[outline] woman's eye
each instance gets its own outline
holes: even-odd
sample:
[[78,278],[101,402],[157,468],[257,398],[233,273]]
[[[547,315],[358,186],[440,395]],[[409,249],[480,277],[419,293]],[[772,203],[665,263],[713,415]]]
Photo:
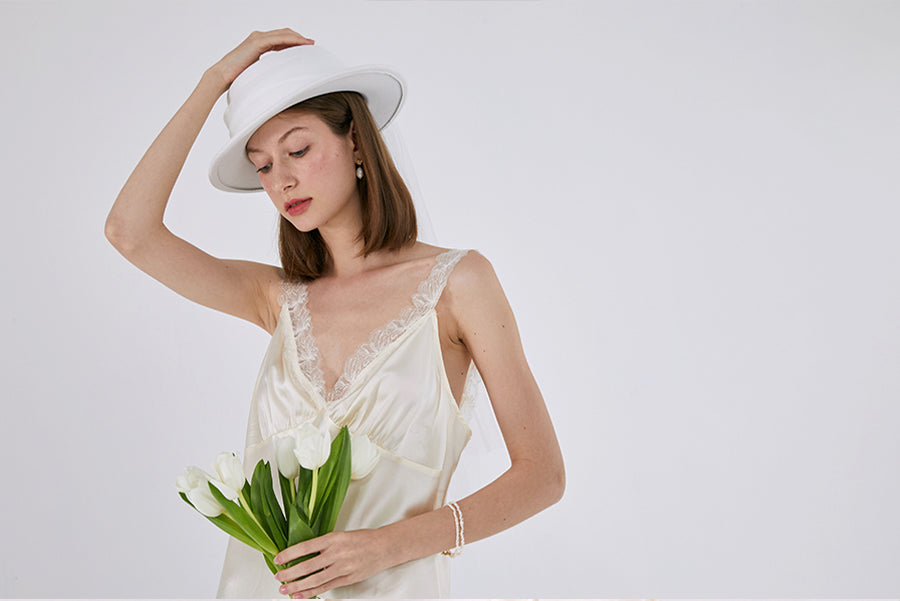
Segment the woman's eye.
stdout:
[[289,156],[298,157],[303,156],[309,149],[309,146],[306,147],[298,151],[289,153],[291,155]]
[[267,164],[257,169],[257,173],[267,173],[269,172],[271,168],[271,164]]

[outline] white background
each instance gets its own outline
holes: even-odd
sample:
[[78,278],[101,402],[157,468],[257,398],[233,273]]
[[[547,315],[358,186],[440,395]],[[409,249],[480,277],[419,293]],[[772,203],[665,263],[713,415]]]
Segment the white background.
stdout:
[[[185,301],[126,263],[102,237],[105,216],[131,168],[208,67],[252,30],[291,26],[354,63],[384,63],[404,74],[411,90],[400,121],[441,244],[478,249],[493,262],[518,318],[527,354],[550,409],[566,457],[568,488],[562,502],[518,527],[471,546],[454,563],[454,597],[888,596],[900,589],[900,206],[900,3],[863,1],[253,2],[112,1],[0,2],[2,173],[3,388],[0,595],[24,597],[213,597],[227,539],[177,497],[173,482],[186,464],[206,465],[220,450],[242,449],[249,399],[267,338],[263,330]],[[275,262],[275,211],[266,197],[218,193],[205,180],[209,159],[226,138],[219,104],[196,144],[171,201],[166,223],[178,234],[218,256]]]

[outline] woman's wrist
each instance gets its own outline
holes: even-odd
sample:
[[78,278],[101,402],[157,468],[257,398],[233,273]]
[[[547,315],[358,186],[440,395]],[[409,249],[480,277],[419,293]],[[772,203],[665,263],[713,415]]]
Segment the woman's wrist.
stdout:
[[456,529],[453,513],[448,506],[377,528],[381,541],[382,551],[390,563],[390,567],[425,557],[438,554],[445,550],[454,548],[456,541]]
[[223,72],[215,65],[205,70],[197,87],[211,91],[217,98],[226,92],[230,86],[231,81],[228,81]]

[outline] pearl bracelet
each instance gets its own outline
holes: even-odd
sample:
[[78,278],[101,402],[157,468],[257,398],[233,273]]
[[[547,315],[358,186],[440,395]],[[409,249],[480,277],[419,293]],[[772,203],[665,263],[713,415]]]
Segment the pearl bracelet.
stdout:
[[464,534],[464,523],[462,513],[457,503],[453,502],[448,505],[453,514],[456,530],[456,541],[455,546],[453,549],[442,551],[442,554],[451,557],[456,557],[462,552],[462,548],[465,543]]

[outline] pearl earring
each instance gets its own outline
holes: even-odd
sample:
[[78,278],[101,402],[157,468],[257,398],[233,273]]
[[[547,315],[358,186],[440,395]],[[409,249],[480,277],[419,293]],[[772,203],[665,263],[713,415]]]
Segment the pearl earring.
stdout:
[[362,162],[361,160],[357,160],[356,162],[357,166],[356,171],[356,176],[359,181],[363,178],[364,174],[362,166]]

